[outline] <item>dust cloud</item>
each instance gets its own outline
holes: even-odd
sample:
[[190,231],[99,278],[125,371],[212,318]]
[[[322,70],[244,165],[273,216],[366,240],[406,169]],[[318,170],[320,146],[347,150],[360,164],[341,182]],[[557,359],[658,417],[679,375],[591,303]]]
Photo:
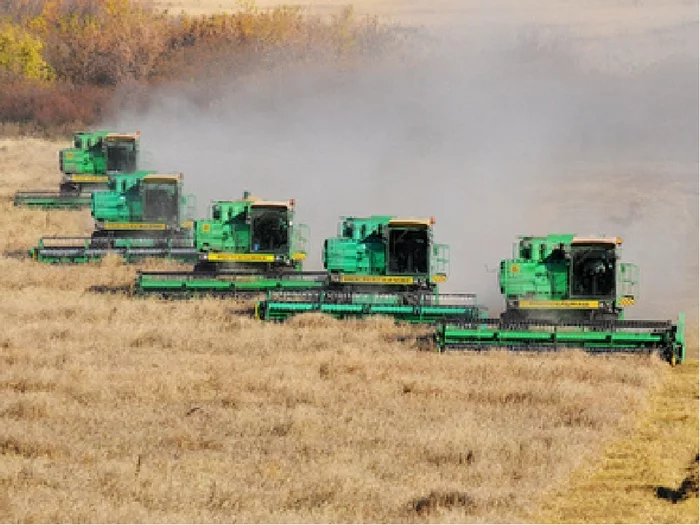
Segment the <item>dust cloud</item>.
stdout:
[[698,35],[696,19],[650,27],[639,25],[600,33],[572,23],[543,24],[512,11],[490,12],[481,24],[474,9],[469,24],[458,17],[436,30],[416,29],[401,57],[384,57],[345,73],[322,67],[286,68],[263,76],[232,79],[205,108],[173,88],[159,91],[147,113],[122,114],[106,125],[126,130],[139,129],[153,167],[163,171],[182,171],[205,216],[209,200],[239,198],[244,189],[269,200],[296,198],[298,221],[311,226],[309,269],[321,269],[320,252],[324,237],[335,235],[338,216],[376,214],[436,218],[436,241],[451,245],[451,276],[444,292],[474,292],[496,313],[502,306],[495,270],[501,259],[508,257],[517,235],[556,232],[617,235],[625,239],[625,259],[642,267],[641,306],[629,316],[673,316],[682,307],[697,315],[698,265]]

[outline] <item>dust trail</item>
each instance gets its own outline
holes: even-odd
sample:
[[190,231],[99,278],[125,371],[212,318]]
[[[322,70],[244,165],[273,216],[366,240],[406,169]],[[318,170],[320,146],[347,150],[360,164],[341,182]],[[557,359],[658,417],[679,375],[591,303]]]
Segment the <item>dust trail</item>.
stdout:
[[197,193],[202,214],[209,199],[238,197],[245,188],[268,199],[297,198],[298,219],[312,227],[309,269],[319,269],[322,239],[335,234],[338,215],[385,214],[437,217],[437,239],[452,246],[451,281],[444,291],[473,291],[497,311],[501,306],[494,270],[519,234],[567,231],[619,235],[625,238],[627,259],[642,266],[644,313],[674,315],[680,298],[697,312],[698,194],[698,75],[697,24],[690,22],[610,35],[585,34],[574,25],[548,26],[519,22],[515,12],[502,14],[503,20],[492,19],[489,24],[445,27],[439,33],[417,32],[414,51],[400,58],[391,57],[343,74],[328,68],[282,69],[270,75],[232,81],[204,109],[176,90],[162,90],[146,114],[121,114],[110,126],[141,129],[144,145],[158,169],[184,171],[190,191]]

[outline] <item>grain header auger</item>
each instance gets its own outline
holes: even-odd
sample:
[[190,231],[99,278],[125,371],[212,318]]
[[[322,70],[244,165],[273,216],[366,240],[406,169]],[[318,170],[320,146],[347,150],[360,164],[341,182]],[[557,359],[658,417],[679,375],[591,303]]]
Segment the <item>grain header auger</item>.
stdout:
[[460,349],[481,350],[495,348],[529,351],[580,348],[593,352],[656,352],[673,364],[685,360],[684,313],[679,315],[677,322],[652,320],[625,320],[625,309],[635,304],[639,282],[639,270],[636,265],[620,261],[621,238],[581,237],[568,234],[542,237],[523,236],[515,243],[513,258],[501,261],[499,275],[500,290],[505,300],[506,308],[499,318],[441,323],[436,332],[436,343],[441,350]]
[[59,169],[63,175],[58,191],[44,190],[17,192],[14,197],[14,205],[39,209],[81,209],[90,207],[90,196],[92,192],[109,189],[109,175],[134,173],[138,170],[140,133],[128,134],[101,131],[97,132],[78,132],[74,134],[73,148],[59,150]]
[[47,237],[40,239],[38,246],[30,250],[31,257],[39,262],[62,263],[81,263],[98,261],[111,252],[120,255],[128,262],[135,262],[145,258],[156,257],[194,263],[199,257],[194,247],[192,230],[194,221],[195,204],[194,195],[183,195],[183,174],[161,174],[150,171],[140,171],[132,174],[109,175],[109,190],[91,193],[91,213],[94,220],[95,229],[90,237]]
[[436,285],[447,278],[448,246],[432,244],[432,220],[398,219],[387,216],[375,216],[367,218],[349,217],[342,219],[337,237],[326,239],[322,254],[325,271],[303,271],[308,233],[307,226],[294,222],[294,202],[270,202],[251,197],[246,193],[241,201],[213,203],[212,218],[195,224],[195,245],[202,255],[193,272],[140,272],[134,286],[134,295],[153,295],[163,298],[188,298],[200,296],[243,297],[267,295],[256,307],[258,317],[268,320],[282,320],[299,313],[319,311],[339,317],[361,317],[369,315],[390,315],[398,319],[417,322],[431,322],[439,319],[471,317],[481,312],[473,295],[439,296]]

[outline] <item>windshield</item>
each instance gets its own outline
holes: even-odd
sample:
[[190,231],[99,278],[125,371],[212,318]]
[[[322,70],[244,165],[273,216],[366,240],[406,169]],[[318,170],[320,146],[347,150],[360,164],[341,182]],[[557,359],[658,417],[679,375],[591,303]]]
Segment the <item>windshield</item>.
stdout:
[[136,164],[137,162],[136,147],[134,142],[108,142],[106,145],[107,169],[108,173],[131,173],[135,172],[137,168]]
[[254,207],[251,211],[251,251],[255,252],[258,251],[269,253],[282,254],[289,252],[289,221],[287,209],[282,207],[266,208]]
[[428,253],[429,245],[427,229],[398,229],[392,228],[389,232],[389,251],[388,255],[389,263],[389,271],[393,274],[428,274]]
[[615,297],[615,248],[602,245],[594,246],[580,246],[572,247],[571,292],[573,297],[610,298]]
[[172,225],[178,225],[179,209],[179,198],[176,184],[164,184],[146,183],[142,185],[143,205],[143,219],[147,222],[163,222]]

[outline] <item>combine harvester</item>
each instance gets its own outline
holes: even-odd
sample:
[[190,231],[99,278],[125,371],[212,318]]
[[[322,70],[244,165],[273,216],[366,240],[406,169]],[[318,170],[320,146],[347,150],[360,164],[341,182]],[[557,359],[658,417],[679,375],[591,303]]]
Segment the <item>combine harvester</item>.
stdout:
[[39,244],[30,250],[31,257],[39,262],[60,263],[82,263],[100,260],[109,253],[119,254],[129,263],[152,257],[165,258],[187,262],[198,261],[198,253],[194,247],[192,234],[195,203],[193,195],[183,195],[182,174],[163,174],[143,171],[126,175],[110,175],[108,190],[95,192],[90,196],[91,213],[95,223],[95,229],[90,237],[48,237],[40,239]]
[[434,219],[405,219],[388,216],[372,216],[367,218],[349,217],[341,218],[337,237],[325,240],[322,254],[325,276],[323,288],[310,292],[270,291],[266,299],[256,304],[256,317],[265,320],[282,321],[301,313],[319,312],[341,319],[380,315],[392,317],[398,321],[413,323],[433,323],[446,320],[467,320],[481,317],[484,310],[477,303],[474,294],[439,294],[439,285],[448,279],[449,245],[434,243],[433,236]]
[[135,296],[153,295],[163,298],[187,298],[199,296],[239,296],[249,292],[259,293],[270,288],[307,288],[316,286],[317,274],[302,272],[302,264],[306,257],[308,226],[294,222],[294,201],[266,201],[245,192],[242,199],[234,201],[217,201],[212,203],[210,219],[194,221],[194,245],[197,255],[193,271],[175,272],[139,272],[134,289]]
[[138,166],[140,133],[130,134],[122,134],[107,132],[79,132],[74,135],[74,148],[59,150],[59,168],[63,175],[58,192],[50,191],[35,191],[17,192],[14,197],[14,205],[42,209],[80,209],[90,207],[91,192],[108,189],[110,175],[136,173]]
[[484,319],[441,323],[436,332],[436,343],[441,350],[462,349],[481,350],[493,348],[507,348],[513,350],[553,350],[565,348],[581,348],[593,352],[657,352],[672,364],[685,360],[684,314],[680,314],[676,324],[670,321],[624,320],[624,308],[634,305],[639,281],[639,271],[636,265],[620,262],[621,238],[591,237],[578,237],[574,235],[550,235],[545,237],[522,236],[514,247],[513,258],[501,262],[499,275],[500,289],[506,303],[506,309],[498,319]]
[[212,219],[195,224],[195,245],[202,255],[193,272],[139,272],[134,289],[135,295],[154,295],[164,298],[187,298],[199,296],[249,297],[267,293],[267,298],[256,306],[256,316],[268,320],[283,320],[295,314],[316,311],[330,314],[339,318],[372,315],[389,315],[401,320],[413,322],[434,322],[438,320],[471,318],[482,313],[473,295],[440,296],[436,285],[447,280],[448,246],[432,243],[433,220],[399,219],[387,216],[375,216],[367,218],[349,217],[341,219],[339,235],[324,242],[323,263],[326,271],[306,272],[301,268],[306,256],[307,227],[294,222],[294,202],[268,202],[245,195],[242,201],[214,203]]

